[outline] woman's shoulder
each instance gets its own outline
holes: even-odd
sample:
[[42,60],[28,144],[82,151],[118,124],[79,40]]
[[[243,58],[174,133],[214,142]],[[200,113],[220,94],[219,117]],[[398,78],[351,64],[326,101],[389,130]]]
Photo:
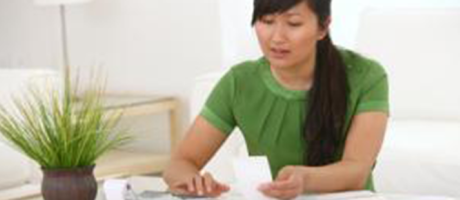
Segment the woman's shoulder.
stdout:
[[340,53],[342,58],[344,62],[347,67],[347,73],[350,79],[365,80],[373,79],[381,77],[387,74],[384,67],[377,61],[367,56],[365,56],[357,52],[347,49],[339,48]]
[[263,57],[258,59],[252,60],[246,60],[242,62],[236,64],[231,67],[231,71],[233,71],[237,73],[252,73],[255,71],[262,65],[266,62],[266,61]]
[[263,58],[258,58],[260,59],[252,60],[247,60],[234,65],[229,69],[227,73],[236,78],[244,78],[249,76],[252,77],[260,72],[261,69],[266,62],[267,61]]

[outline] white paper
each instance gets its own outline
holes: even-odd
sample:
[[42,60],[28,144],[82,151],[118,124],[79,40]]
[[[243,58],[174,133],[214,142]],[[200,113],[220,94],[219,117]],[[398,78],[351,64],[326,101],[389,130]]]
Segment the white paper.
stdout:
[[167,185],[164,181],[162,177],[148,176],[133,176],[128,178],[128,182],[131,186],[134,192],[139,193],[140,193],[147,190],[156,191],[167,191],[168,187]]
[[310,194],[299,197],[299,200],[346,200],[355,199],[364,200],[370,198],[370,199],[375,198],[380,199],[376,194],[370,191],[364,190],[360,190],[362,191],[355,191],[339,192],[335,193],[317,194]]
[[389,200],[457,200],[457,199],[453,197],[441,196],[423,195],[417,195],[399,194],[381,194],[381,196],[382,196]]
[[251,157],[237,158],[233,160],[233,165],[237,182],[237,188],[247,200],[272,200],[273,198],[268,197],[261,193],[257,188],[263,183],[267,183],[272,181],[270,169],[267,157],[265,156],[253,156]]
[[109,179],[104,182],[103,187],[106,199],[107,200],[124,200],[124,197],[127,191],[127,180],[115,179]]

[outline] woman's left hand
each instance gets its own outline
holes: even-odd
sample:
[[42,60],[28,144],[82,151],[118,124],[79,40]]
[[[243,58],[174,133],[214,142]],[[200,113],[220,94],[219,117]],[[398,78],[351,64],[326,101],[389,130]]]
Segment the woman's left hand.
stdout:
[[305,184],[304,177],[304,172],[300,166],[286,166],[280,170],[274,182],[267,183],[260,185],[258,189],[264,194],[270,197],[281,199],[292,199],[304,193],[304,188]]

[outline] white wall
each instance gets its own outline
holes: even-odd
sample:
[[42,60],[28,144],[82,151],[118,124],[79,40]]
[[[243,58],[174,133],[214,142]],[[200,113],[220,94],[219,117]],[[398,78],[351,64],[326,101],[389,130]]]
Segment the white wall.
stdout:
[[69,15],[69,39],[70,51],[73,65],[88,68],[95,66],[101,66],[108,70],[110,88],[118,90],[142,91],[155,93],[176,94],[186,97],[193,80],[196,76],[219,66],[221,61],[220,44],[220,36],[217,4],[212,0],[198,0],[194,1],[184,0],[175,1],[167,0],[97,0],[93,3],[71,8]]
[[359,25],[360,16],[365,9],[374,8],[391,8],[395,9],[402,8],[437,8],[460,7],[460,0],[345,0],[333,0],[333,5],[332,9],[333,13],[333,20],[331,32],[332,36],[336,43],[344,47],[353,48],[355,47],[355,40]]
[[[225,67],[231,66],[243,60],[256,58],[261,55],[257,45],[256,39],[252,29],[249,24],[251,19],[253,4],[253,0],[220,0],[221,4],[222,27],[223,61]],[[336,44],[350,48],[354,48],[356,35],[359,24],[359,16],[366,8],[373,7],[399,8],[402,7],[460,7],[460,0],[368,0],[333,0],[332,6],[333,18],[331,29],[332,37]]]
[[261,53],[258,47],[258,43],[250,22],[251,22],[253,6],[253,0],[220,0],[220,13],[221,19],[222,41],[222,49],[223,61],[222,68],[228,68],[235,64],[247,59],[260,57]]
[[59,64],[60,60],[55,58],[58,53],[59,37],[59,31],[58,27],[59,21],[56,14],[49,9],[39,9],[31,3],[31,0],[0,0],[0,68],[18,68],[22,67],[33,68],[51,68]]

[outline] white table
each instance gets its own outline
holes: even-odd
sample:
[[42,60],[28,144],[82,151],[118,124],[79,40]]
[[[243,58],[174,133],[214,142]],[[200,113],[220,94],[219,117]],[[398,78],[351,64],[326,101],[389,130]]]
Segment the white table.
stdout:
[[[338,193],[334,194],[310,196],[303,196],[296,199],[297,200],[460,200],[460,199],[438,196],[409,195],[405,194],[373,194],[369,192],[365,191],[357,191],[359,192]],[[139,193],[145,190],[165,191],[167,187],[163,181],[160,177],[152,177],[136,176],[128,179],[136,193]],[[225,194],[220,197],[215,199],[207,198],[195,198],[192,200],[245,200],[240,194],[230,191],[229,193]],[[98,195],[96,200],[106,200],[102,186],[100,186],[98,191]],[[160,198],[157,200],[181,200],[178,198],[170,197],[168,198]],[[41,198],[36,198],[32,200],[44,200]]]
[[[434,196],[411,195],[401,194],[376,194],[366,191],[359,191],[355,192],[351,192],[322,195],[308,196],[308,195],[297,198],[297,200],[349,200],[353,199],[360,200],[457,200],[457,199],[448,197]],[[167,187],[163,181],[160,177],[147,177],[140,176],[129,178],[129,181],[136,193],[139,193],[145,190],[165,191]],[[234,191],[230,191],[230,192],[214,200],[242,200],[244,199],[241,194],[239,194]],[[179,198],[170,197],[172,198],[159,198],[159,200],[179,200]],[[107,200],[101,194],[97,200]],[[204,198],[201,200],[212,200],[214,199],[208,198]],[[100,193],[102,193],[102,188],[99,189]]]

